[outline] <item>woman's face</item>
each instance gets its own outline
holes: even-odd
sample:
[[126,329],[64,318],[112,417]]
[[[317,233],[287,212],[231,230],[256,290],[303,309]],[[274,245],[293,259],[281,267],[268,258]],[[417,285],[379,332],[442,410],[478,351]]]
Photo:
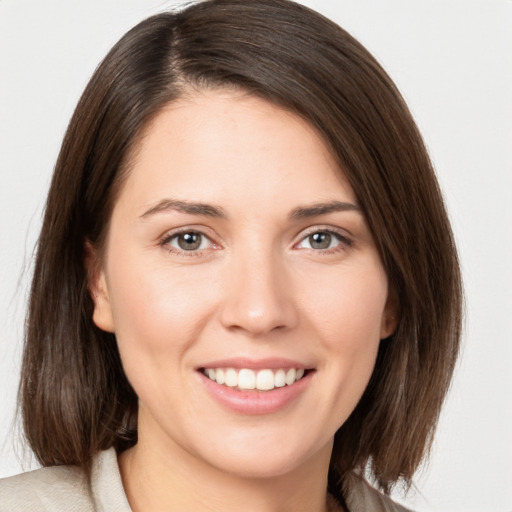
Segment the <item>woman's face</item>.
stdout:
[[389,335],[393,328],[387,278],[369,230],[353,192],[317,132],[304,120],[267,102],[245,95],[219,91],[196,93],[167,106],[148,127],[133,160],[133,165],[114,208],[101,267],[91,286],[95,296],[94,322],[101,328],[115,332],[125,372],[139,398],[139,446],[153,447],[169,457],[191,456],[195,462],[235,474],[260,477],[284,474],[319,459],[328,462],[334,434],[356,406],[372,374],[380,339]]

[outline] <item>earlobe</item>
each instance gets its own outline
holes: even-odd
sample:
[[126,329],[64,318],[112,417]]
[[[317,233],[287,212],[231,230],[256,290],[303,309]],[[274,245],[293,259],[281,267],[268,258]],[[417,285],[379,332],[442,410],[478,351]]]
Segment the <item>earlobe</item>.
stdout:
[[384,314],[382,320],[380,336],[381,340],[387,338],[392,335],[395,331],[397,326],[398,320],[394,315],[388,315]]
[[396,294],[392,291],[390,291],[384,310],[382,317],[381,325],[380,338],[381,340],[387,338],[393,334],[397,328],[399,315],[398,314],[398,308]]
[[97,256],[97,252],[88,241],[85,244],[85,260],[84,262],[88,278],[88,289],[94,304],[94,309],[92,319],[96,326],[105,331],[113,333],[115,331],[107,283],[105,273],[101,266]]
[[105,331],[113,333],[115,331],[107,285],[106,282],[104,272],[100,271],[98,276],[94,284],[90,289],[94,304],[93,321],[97,327]]

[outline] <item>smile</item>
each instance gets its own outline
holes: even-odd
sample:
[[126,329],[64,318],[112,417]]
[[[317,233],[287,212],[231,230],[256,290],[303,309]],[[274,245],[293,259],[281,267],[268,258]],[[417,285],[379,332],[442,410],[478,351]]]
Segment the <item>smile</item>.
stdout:
[[258,391],[270,391],[276,388],[280,388],[291,385],[303,378],[306,372],[303,368],[264,369],[256,370],[245,368],[236,369],[232,368],[203,368],[202,373],[217,384],[243,391],[257,390]]

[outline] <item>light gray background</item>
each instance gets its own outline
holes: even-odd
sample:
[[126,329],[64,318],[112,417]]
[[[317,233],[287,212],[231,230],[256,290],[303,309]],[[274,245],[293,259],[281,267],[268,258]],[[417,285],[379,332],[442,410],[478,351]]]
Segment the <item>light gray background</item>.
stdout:
[[[415,489],[402,501],[419,511],[456,512],[512,512],[512,92],[512,0],[304,0],[306,4],[334,19],[362,42],[378,58],[401,89],[425,137],[443,187],[459,245],[467,296],[467,313],[463,355],[448,402],[445,407],[429,466],[418,473]],[[153,0],[49,0],[0,0],[0,411],[0,478],[30,467],[30,459],[23,450],[13,421],[25,303],[34,246],[51,172],[67,122],[85,84],[104,54],[126,30],[144,17],[176,4]]]

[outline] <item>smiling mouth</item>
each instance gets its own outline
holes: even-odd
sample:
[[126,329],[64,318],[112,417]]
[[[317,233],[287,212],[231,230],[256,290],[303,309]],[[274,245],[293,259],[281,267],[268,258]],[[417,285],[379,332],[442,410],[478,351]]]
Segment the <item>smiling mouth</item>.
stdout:
[[271,369],[264,369],[256,370],[245,368],[238,369],[230,368],[202,368],[200,371],[207,377],[218,384],[243,391],[270,391],[276,388],[281,388],[289,386],[302,379],[310,371],[303,368]]

